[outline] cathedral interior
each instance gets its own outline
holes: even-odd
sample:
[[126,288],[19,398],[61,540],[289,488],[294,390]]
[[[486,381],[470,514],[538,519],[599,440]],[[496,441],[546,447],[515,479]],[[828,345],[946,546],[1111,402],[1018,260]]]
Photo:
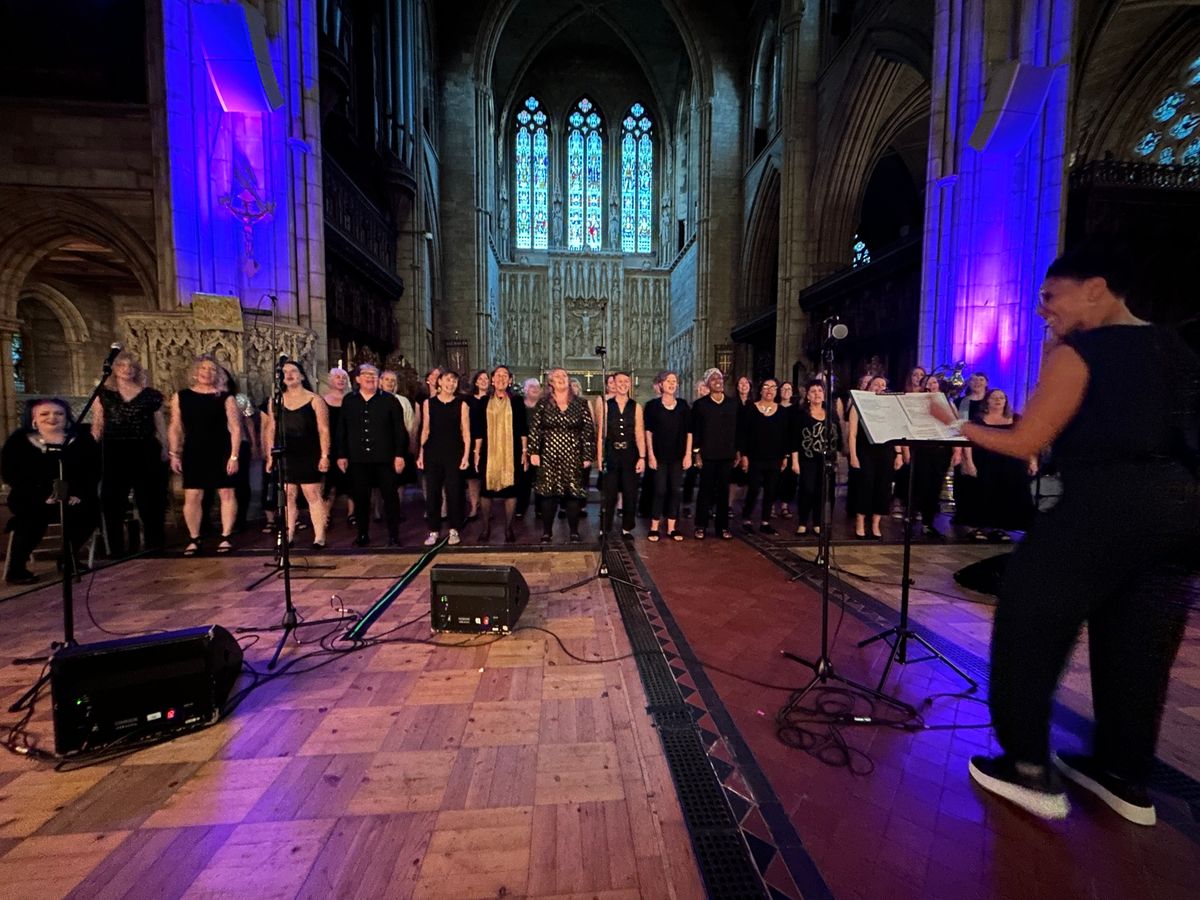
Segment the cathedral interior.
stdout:
[[[802,384],[818,372],[830,322],[845,324],[830,374],[847,384],[870,372],[902,385],[914,365],[951,376],[982,370],[1022,410],[1049,345],[1036,300],[1047,267],[1063,249],[1100,237],[1129,246],[1144,277],[1130,308],[1200,344],[1194,273],[1200,250],[1200,3],[1188,0],[85,0],[0,3],[0,408],[7,435],[39,396],[84,403],[112,343],[135,352],[160,391],[183,389],[194,356],[213,353],[256,405],[267,399],[280,353],[318,374],[371,362],[415,388],[435,365],[464,374],[506,364],[518,383],[561,366],[591,398],[603,395],[605,371],[628,371],[638,400],[650,399],[656,372],[675,371],[686,399],[706,371]],[[310,674],[267,681],[213,727],[139,753],[66,769],[0,754],[0,881],[35,896],[848,897],[1187,897],[1200,874],[1200,647],[1195,614],[1173,674],[1154,784],[1161,822],[1146,831],[1090,813],[1052,827],[1027,821],[970,789],[963,759],[989,742],[987,710],[939,665],[905,666],[892,687],[921,708],[924,730],[843,728],[814,751],[776,733],[775,710],[803,678],[779,652],[813,648],[821,613],[802,541],[598,546],[594,528],[580,547],[453,548],[456,559],[516,564],[534,591],[525,620],[541,628],[462,648],[381,641]],[[229,560],[134,559],[93,576],[83,640],[154,631],[215,621],[250,626],[275,617],[281,588],[242,593],[270,552],[265,543]],[[917,554],[914,611],[926,636],[984,685],[992,606],[962,596],[949,573],[981,555],[955,542]],[[896,617],[900,545],[894,529],[883,546],[842,552],[838,656],[857,678],[878,679],[886,655],[853,647]],[[0,649],[12,657],[36,655],[59,633],[57,588],[0,600]],[[1086,648],[1073,657],[1056,704],[1055,735],[1078,743],[1091,729]],[[336,556],[341,574],[395,578],[418,556],[420,532],[399,551]],[[330,587],[301,572],[296,603],[313,618],[329,613]],[[594,570],[598,553],[639,587],[630,594],[605,581],[558,593]],[[365,608],[385,582],[336,581],[339,603]],[[421,582],[388,612],[388,628],[429,608]],[[38,671],[4,665],[0,685],[6,708]],[[49,734],[49,699],[31,720]],[[647,641],[664,662],[651,678]]]

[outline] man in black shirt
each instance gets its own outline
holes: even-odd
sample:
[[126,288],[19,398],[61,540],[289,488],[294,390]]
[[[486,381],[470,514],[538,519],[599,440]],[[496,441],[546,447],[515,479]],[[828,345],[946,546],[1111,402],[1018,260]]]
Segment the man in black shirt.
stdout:
[[379,390],[379,372],[373,365],[365,364],[359,367],[357,378],[359,390],[347,396],[343,402],[336,443],[339,469],[349,473],[357,516],[358,535],[355,544],[360,547],[369,544],[370,497],[372,488],[379,487],[382,496],[390,546],[399,545],[399,520],[398,476],[404,471],[408,435],[400,406],[388,395]]
[[706,381],[710,394],[695,401],[692,407],[692,426],[694,463],[700,470],[699,497],[695,519],[696,527],[695,538],[704,539],[711,511],[715,505],[716,519],[716,531],[725,539],[733,538],[729,528],[729,485],[733,463],[736,456],[738,403],[725,396],[723,374],[715,369],[710,372]]

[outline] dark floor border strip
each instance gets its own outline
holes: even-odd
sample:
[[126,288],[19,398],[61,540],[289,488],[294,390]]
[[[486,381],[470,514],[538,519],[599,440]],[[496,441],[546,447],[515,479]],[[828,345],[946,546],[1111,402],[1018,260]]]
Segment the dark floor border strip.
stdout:
[[783,805],[701,664],[687,662],[696,659],[688,641],[640,556],[634,552],[631,556],[640,581],[647,587],[649,595],[675,646],[686,658],[683,662],[715,723],[728,743],[740,771],[753,793],[760,811],[770,830],[777,848],[802,895],[808,900],[832,900],[833,895],[814,861],[805,848]]
[[721,784],[707,756],[689,704],[684,699],[636,589],[620,581],[630,581],[635,572],[642,583],[654,589],[635,552],[622,544],[610,544],[605,559],[613,579],[610,583],[635,657],[648,702],[647,710],[653,719],[675,787],[702,878],[709,896],[721,898],[766,898],[769,892]]
[[[1160,809],[1164,819],[1200,844],[1200,782],[1157,757],[1151,775],[1151,787],[1187,806],[1191,819],[1172,813],[1171,807]],[[848,597],[846,608],[862,622],[870,626],[888,628],[898,624],[899,614],[894,608],[844,580],[836,574],[831,574],[831,584]],[[910,627],[957,665],[977,680],[984,689],[989,684],[990,669],[987,660],[950,639],[910,619]],[[819,592],[821,588],[817,566],[785,548],[755,537],[744,536],[744,540],[770,561]],[[1094,725],[1092,720],[1055,699],[1053,710],[1053,722],[1084,743],[1090,740]]]

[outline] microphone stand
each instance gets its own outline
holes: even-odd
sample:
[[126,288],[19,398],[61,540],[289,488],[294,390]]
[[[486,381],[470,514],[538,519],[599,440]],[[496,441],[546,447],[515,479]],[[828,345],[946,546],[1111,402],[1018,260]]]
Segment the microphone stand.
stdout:
[[[608,543],[608,530],[611,523],[605,523],[603,495],[598,519],[600,524],[599,531],[599,562],[596,572],[592,575],[559,589],[558,593],[564,593],[601,578],[624,585],[639,591],[648,592],[648,589],[629,580],[611,574],[607,559]],[[602,385],[606,385],[608,373],[606,346],[599,345],[594,349],[601,361]],[[598,426],[598,444],[602,444],[607,420],[607,401],[602,395],[602,412]]]
[[[63,447],[54,449],[47,447],[47,452],[57,456],[58,476],[54,481],[52,495],[58,506],[61,526],[61,541],[60,548],[63,570],[61,583],[63,626],[63,640],[51,642],[51,657],[15,659],[14,665],[29,665],[47,662],[57,650],[78,645],[74,633],[73,582],[77,574],[77,562],[67,526],[67,514],[69,507],[69,489],[65,469],[65,449],[75,438],[112,371],[113,362],[122,348],[114,343],[102,366],[102,374],[72,427],[67,428]],[[48,668],[8,709],[14,713],[26,709],[52,676]]]
[[[775,719],[780,725],[786,724],[788,717],[815,688],[826,686],[830,681],[879,701],[912,717],[916,717],[916,711],[912,706],[865,685],[849,679],[837,672],[830,657],[829,627],[833,493],[834,475],[836,471],[837,447],[832,438],[831,418],[834,414],[832,396],[833,334],[827,334],[822,347],[822,381],[826,399],[825,437],[821,476],[818,551],[816,564],[822,569],[820,655],[813,661],[789,651],[782,651],[782,656],[812,671],[812,678],[803,686],[794,690]],[[885,717],[852,715],[849,719],[856,724],[886,724],[895,720]]]

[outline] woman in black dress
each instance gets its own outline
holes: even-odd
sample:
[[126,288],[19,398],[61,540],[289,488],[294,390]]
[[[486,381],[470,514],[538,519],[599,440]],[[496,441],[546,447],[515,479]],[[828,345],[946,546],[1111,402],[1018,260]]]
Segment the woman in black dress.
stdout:
[[[936,517],[940,511],[940,499],[947,473],[952,465],[957,466],[961,461],[961,450],[957,447],[930,445],[911,449],[906,445],[902,451],[903,462],[907,465],[913,482],[912,491],[914,504],[921,517],[924,534],[928,538],[939,540],[945,538],[935,525]],[[938,375],[928,375],[925,381],[924,393],[942,393],[944,388]]]
[[[746,376],[740,376],[736,383],[736,399],[738,407],[738,447],[744,442],[745,437],[744,433],[748,423],[748,413],[754,402],[752,397],[753,385],[750,379]],[[740,490],[745,499],[748,482],[748,469],[741,465],[740,455],[735,461],[730,479],[729,492],[729,506],[732,511],[735,497]]]
[[[805,536],[809,531],[809,522],[815,535],[820,533],[822,490],[822,477],[827,446],[832,442],[835,457],[840,443],[840,428],[836,414],[831,416],[826,409],[824,383],[818,380],[809,382],[806,387],[805,402],[799,406],[795,421],[793,467],[798,476],[796,536]],[[833,486],[831,477],[824,485],[824,497],[832,496]]]
[[[1034,510],[1030,489],[1030,479],[1037,471],[1036,456],[1022,461],[979,447],[967,447],[962,467],[963,480],[972,485],[973,504],[959,516],[960,522],[970,528],[969,539],[979,542],[987,540],[1003,543],[1011,542],[1010,531],[1026,531],[1032,519]],[[1000,388],[987,391],[973,422],[1005,431],[1014,427],[1019,418],[1011,409],[1006,395]]]
[[581,508],[587,497],[587,474],[595,457],[597,445],[597,432],[588,404],[583,398],[572,395],[567,372],[561,368],[553,368],[547,374],[549,389],[536,408],[529,424],[530,463],[539,467],[535,490],[542,497],[543,543],[551,542],[556,510],[560,500],[565,504],[571,543],[581,541],[578,531]]
[[753,529],[753,510],[761,495],[760,531],[765,534],[776,534],[769,520],[781,473],[785,465],[789,465],[792,434],[788,414],[776,403],[777,383],[772,377],[762,380],[759,399],[745,407],[739,442],[740,468],[746,474],[748,485],[743,506],[743,528],[749,531]]
[[494,369],[490,378],[490,391],[487,399],[472,410],[473,463],[481,478],[481,517],[483,521],[479,539],[483,544],[489,541],[493,500],[503,499],[505,514],[505,542],[515,542],[513,527],[522,480],[529,469],[528,432],[525,400],[511,394],[512,375],[508,367],[500,365]]
[[[6,581],[11,584],[28,584],[37,580],[37,576],[28,570],[27,565],[34,549],[43,537],[49,524],[59,521],[59,505],[54,495],[54,485],[60,475],[60,461],[66,484],[66,530],[72,554],[76,552],[93,532],[99,520],[97,488],[100,477],[100,461],[96,443],[86,429],[78,429],[68,443],[68,437],[72,422],[69,405],[58,397],[31,401],[25,412],[23,426],[9,437],[0,453],[0,476],[9,487],[8,504],[13,514],[6,529],[14,534],[6,569]],[[74,560],[63,560],[64,570],[72,565]]]
[[[464,475],[468,467],[471,443],[469,410],[464,398],[458,394],[459,375],[451,370],[445,370],[438,379],[437,393],[422,403],[422,424],[421,447],[417,459],[417,468],[425,474],[426,518],[430,531],[424,543],[429,547],[438,543],[443,517],[449,526],[448,544],[456,545],[462,541],[459,532],[464,520]],[[443,515],[443,495],[447,512]]]
[[276,428],[282,427],[285,450],[283,479],[286,487],[287,518],[289,547],[293,542],[298,520],[297,499],[298,489],[302,491],[309,507],[314,537],[311,549],[324,549],[327,541],[328,510],[322,495],[321,485],[324,475],[330,470],[331,444],[328,409],[322,398],[315,394],[300,363],[290,360],[283,364],[283,382],[282,409],[277,412],[272,399],[264,428],[264,445],[267,449],[266,471],[272,474],[274,463],[269,450],[275,443]]
[[166,425],[162,411],[164,396],[148,385],[145,373],[133,352],[121,351],[114,359],[112,373],[100,389],[92,417],[92,435],[102,449],[101,506],[103,510],[109,554],[116,559],[125,555],[125,517],[129,494],[132,489],[143,531],[143,547],[156,550],[165,544],[166,472]]
[[183,476],[184,494],[184,517],[190,538],[183,555],[191,556],[200,551],[200,531],[203,515],[202,502],[205,490],[214,489],[219,493],[222,531],[217,553],[228,553],[233,549],[230,539],[237,512],[234,481],[239,465],[238,449],[242,439],[241,415],[233,396],[227,392],[224,371],[211,356],[202,355],[193,362],[190,374],[191,387],[177,392],[172,398],[168,433],[172,471]]
[[[490,377],[487,370],[479,370],[472,376],[468,391],[465,395],[472,421],[476,408],[485,405],[490,395]],[[467,493],[467,522],[478,517],[481,495],[481,476],[473,462],[473,453],[472,462],[466,473]]]
[[[338,435],[343,400],[350,389],[350,376],[344,368],[335,367],[330,369],[328,377],[329,390],[322,396],[326,406],[331,437]],[[348,523],[353,526],[355,513],[350,483],[348,478],[337,465],[333,465],[326,474],[323,495],[327,508],[327,521],[332,523],[334,506],[339,495],[346,497]],[[331,452],[336,452],[337,448],[331,447]]]
[[[855,516],[855,537],[861,540],[882,538],[881,523],[883,515],[887,514],[890,503],[893,473],[902,465],[901,450],[888,444],[871,444],[860,424],[857,408],[852,406],[848,418],[848,449],[850,464],[850,492],[854,505],[851,510]],[[873,376],[866,389],[879,395],[887,391],[887,379],[882,376]],[[866,531],[868,515],[870,519],[870,533]]]
[[[797,492],[797,475],[792,465],[787,465],[781,473],[776,495],[776,501],[779,516],[783,519],[792,519],[791,503]],[[798,414],[803,403],[796,403],[794,384],[788,381],[780,383],[778,394],[778,403],[789,423],[789,432],[795,433]]]
[[692,438],[690,422],[690,408],[686,401],[677,397],[678,375],[671,370],[662,374],[660,382],[661,395],[647,403],[643,414],[647,451],[648,466],[655,474],[653,485],[654,492],[648,540],[654,542],[660,539],[659,526],[661,520],[665,515],[668,539],[682,542],[683,536],[676,527],[682,491],[683,473],[691,468],[692,456]]

